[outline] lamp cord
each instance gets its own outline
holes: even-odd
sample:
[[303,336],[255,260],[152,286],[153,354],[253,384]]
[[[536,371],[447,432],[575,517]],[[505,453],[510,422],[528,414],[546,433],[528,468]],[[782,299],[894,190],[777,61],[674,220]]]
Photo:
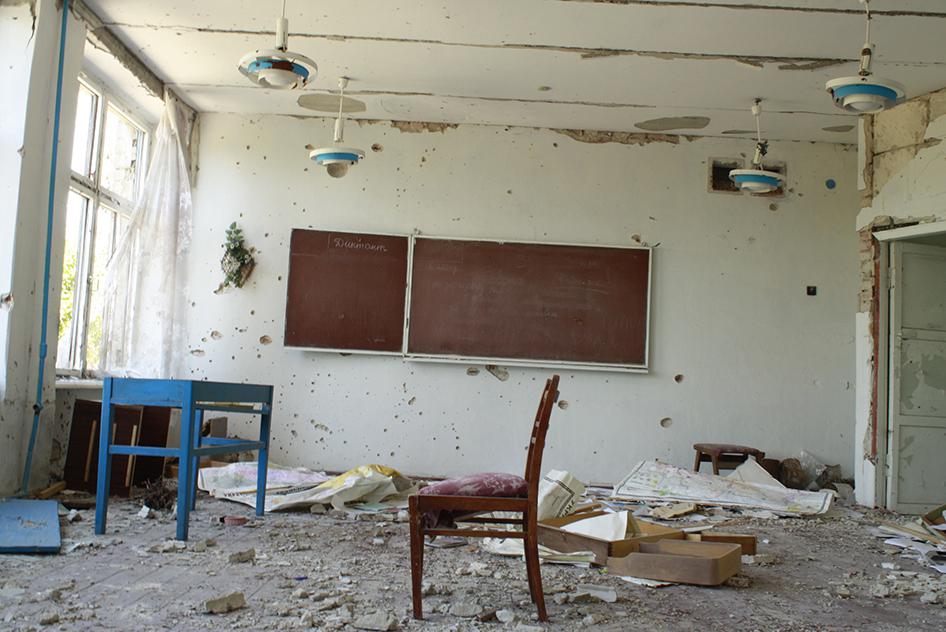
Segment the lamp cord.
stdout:
[[865,42],[870,43],[871,39],[871,22],[872,18],[869,4],[869,0],[864,0],[865,7],[866,13],[866,35]]

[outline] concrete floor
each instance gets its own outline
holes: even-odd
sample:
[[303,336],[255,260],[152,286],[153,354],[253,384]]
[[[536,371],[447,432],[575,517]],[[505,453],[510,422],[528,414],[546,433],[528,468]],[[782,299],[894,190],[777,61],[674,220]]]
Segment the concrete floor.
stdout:
[[[175,533],[171,518],[143,519],[136,516],[141,504],[121,500],[111,503],[108,534],[93,536],[91,511],[83,512],[83,521],[63,524],[63,554],[50,556],[0,556],[0,619],[4,630],[103,630],[296,629],[350,630],[363,616],[379,612],[381,620],[390,615],[394,630],[526,630],[536,626],[521,561],[493,556],[474,547],[427,551],[426,579],[432,584],[424,601],[428,619],[417,623],[409,617],[410,602],[407,528],[404,523],[351,519],[339,514],[277,513],[239,527],[220,524],[223,514],[253,516],[249,508],[201,496],[191,523],[191,539],[183,550],[165,541]],[[869,531],[879,515],[841,509],[831,518],[767,520],[740,519],[726,526],[728,531],[757,534],[760,555],[726,586],[713,589],[681,586],[652,589],[634,586],[594,569],[542,565],[551,622],[539,630],[763,630],[767,631],[848,630],[946,630],[946,580],[926,567],[896,555]],[[221,615],[204,614],[206,599],[237,591],[245,594],[246,608]],[[571,601],[570,596],[580,583],[614,587],[617,603]],[[502,624],[490,615],[497,610],[510,610],[514,621]],[[231,555],[253,549],[256,558],[246,562],[231,561]],[[900,568],[881,568],[884,562]]]

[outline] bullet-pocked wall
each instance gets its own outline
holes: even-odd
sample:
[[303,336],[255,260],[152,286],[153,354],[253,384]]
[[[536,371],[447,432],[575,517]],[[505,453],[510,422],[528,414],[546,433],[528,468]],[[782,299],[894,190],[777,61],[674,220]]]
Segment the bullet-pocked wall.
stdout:
[[[272,459],[287,464],[338,470],[377,461],[411,474],[451,474],[491,470],[520,471],[542,381],[553,370],[510,367],[506,382],[483,369],[471,376],[467,365],[417,364],[392,358],[299,351],[282,347],[290,230],[294,228],[331,229],[600,244],[633,244],[635,237],[655,247],[649,375],[562,370],[560,406],[554,410],[544,463],[591,481],[616,481],[640,459],[653,457],[690,467],[694,441],[745,443],[784,458],[805,449],[851,473],[853,449],[853,310],[857,288],[857,238],[851,229],[857,210],[856,149],[845,145],[773,142],[769,157],[788,163],[789,190],[782,199],[707,192],[708,160],[745,155],[752,143],[733,139],[665,139],[654,142],[591,133],[577,140],[556,131],[482,126],[435,128],[348,123],[346,143],[368,149],[368,157],[341,180],[332,179],[309,161],[304,146],[332,138],[331,119],[207,114],[202,117],[200,174],[195,192],[194,240],[188,263],[188,349],[181,349],[181,377],[270,383],[276,386]],[[225,230],[233,220],[245,230],[248,245],[256,248],[257,267],[245,288],[213,293],[223,279],[219,264]],[[230,430],[249,435],[249,427],[235,421]]]

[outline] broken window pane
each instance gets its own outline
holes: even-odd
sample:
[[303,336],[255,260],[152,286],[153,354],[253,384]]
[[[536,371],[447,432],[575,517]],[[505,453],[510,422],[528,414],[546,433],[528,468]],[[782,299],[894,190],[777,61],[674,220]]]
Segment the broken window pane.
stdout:
[[100,181],[101,187],[127,200],[135,200],[137,171],[144,134],[139,128],[112,106],[106,110]]
[[101,288],[106,268],[116,245],[118,235],[116,230],[119,216],[118,212],[101,205],[96,214],[94,245],[89,283],[89,311],[85,346],[86,370],[99,370],[101,363],[101,351],[103,331],[104,307]]
[[67,199],[65,245],[62,272],[56,367],[68,369],[77,368],[74,353],[79,319],[80,321],[83,229],[85,222],[85,215],[89,205],[89,199],[71,189]]
[[72,162],[71,167],[74,172],[86,177],[91,177],[92,173],[95,131],[97,112],[98,96],[84,85],[80,83],[79,87],[76,116],[76,121],[73,141]]

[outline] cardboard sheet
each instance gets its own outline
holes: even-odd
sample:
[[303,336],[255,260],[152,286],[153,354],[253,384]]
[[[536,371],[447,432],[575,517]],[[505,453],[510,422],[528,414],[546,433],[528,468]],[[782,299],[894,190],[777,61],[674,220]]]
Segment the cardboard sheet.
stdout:
[[616,541],[627,537],[628,511],[610,513],[570,523],[562,526],[561,529],[569,532],[598,538],[609,541]]

